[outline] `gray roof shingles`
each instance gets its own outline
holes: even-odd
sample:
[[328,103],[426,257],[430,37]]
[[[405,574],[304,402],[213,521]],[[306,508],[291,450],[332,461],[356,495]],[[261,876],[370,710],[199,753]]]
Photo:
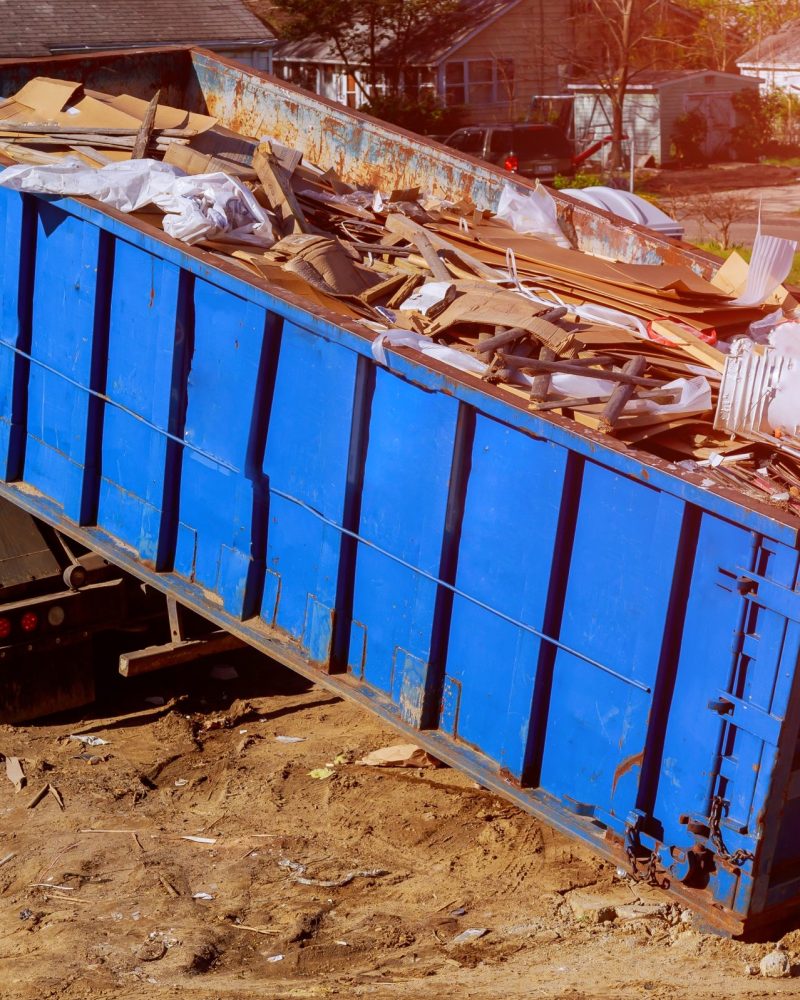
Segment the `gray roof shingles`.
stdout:
[[239,0],[0,0],[0,58],[44,56],[66,47],[121,48],[158,44],[199,44],[211,42],[271,41],[275,35]]
[[[411,54],[411,63],[417,65],[435,65],[467,40],[473,33],[516,6],[518,0],[461,0],[456,11],[450,16],[451,30],[445,41],[437,37],[433,42],[421,34],[416,40],[415,50]],[[315,62],[340,63],[340,58],[333,44],[325,39],[311,36],[306,38],[280,42],[274,52],[275,59]],[[387,50],[391,48],[391,39],[385,39],[383,43]],[[381,47],[379,42],[379,56]]]
[[771,67],[783,66],[790,67],[800,67],[800,19],[786,23],[780,31],[763,39],[737,59],[737,64]]

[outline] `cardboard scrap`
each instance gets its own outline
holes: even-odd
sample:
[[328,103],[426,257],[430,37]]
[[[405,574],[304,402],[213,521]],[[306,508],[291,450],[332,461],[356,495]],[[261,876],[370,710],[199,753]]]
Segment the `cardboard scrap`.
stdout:
[[36,77],[25,84],[11,99],[32,110],[44,115],[56,115],[62,112],[68,104],[74,100],[76,96],[83,93],[83,85],[80,81],[75,82],[43,77]]
[[16,792],[20,792],[27,784],[27,779],[25,775],[21,760],[17,757],[10,756],[5,758],[6,768],[6,777],[14,784]]
[[442,762],[417,745],[413,744],[401,744],[379,749],[371,752],[355,762],[361,765],[379,767],[437,768],[445,766]]
[[[22,164],[53,164],[62,156],[77,156],[92,169],[136,155],[165,161],[192,175],[228,173],[264,211],[277,242],[256,245],[245,232],[220,233],[196,245],[212,263],[338,323],[358,324],[362,333],[380,335],[387,348],[418,351],[439,364],[460,370],[514,406],[534,409],[541,420],[567,420],[615,437],[620,448],[636,448],[686,466],[724,454],[734,459],[704,470],[703,484],[716,483],[768,502],[790,495],[787,509],[800,516],[800,440],[778,447],[768,438],[751,461],[735,436],[728,442],[712,432],[728,344],[735,337],[761,338],[781,319],[790,319],[797,303],[785,288],[778,288],[765,302],[744,295],[751,268],[739,254],[731,254],[710,279],[695,273],[696,261],[687,253],[685,263],[642,264],[616,260],[515,231],[508,223],[464,200],[454,206],[395,177],[387,191],[361,184],[342,167],[303,160],[307,149],[289,149],[270,139],[237,133],[209,115],[125,94],[101,93],[76,81],[37,76],[0,104],[0,152]],[[413,746],[386,749],[361,761],[374,766],[432,766],[425,751]],[[163,227],[166,214],[149,208],[134,214],[141,226]],[[328,779],[338,761],[310,772],[315,778]],[[437,298],[436,281],[448,290]]]

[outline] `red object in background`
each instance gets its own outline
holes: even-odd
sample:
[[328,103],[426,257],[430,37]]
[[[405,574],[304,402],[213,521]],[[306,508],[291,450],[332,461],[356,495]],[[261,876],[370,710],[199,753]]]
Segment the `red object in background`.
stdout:
[[517,172],[519,166],[519,162],[518,157],[514,154],[509,154],[506,158],[504,162],[504,168],[511,172]]
[[29,633],[33,632],[37,628],[39,620],[37,615],[33,612],[28,611],[22,617],[21,622],[21,626],[24,632]]
[[[577,167],[593,156],[597,152],[605,145],[613,141],[613,135],[608,135],[593,143],[581,152],[572,157],[573,166]],[[628,137],[625,133],[620,137],[620,141],[627,141]]]
[[12,622],[6,617],[0,617],[0,639],[8,638],[12,629]]
[[[699,330],[684,323],[669,317],[664,317],[664,320],[674,323],[708,345],[713,346],[717,344],[718,338],[716,330],[712,327]],[[657,343],[671,346],[675,346],[674,342],[660,335],[653,330],[652,323],[647,323],[647,332],[650,339]]]

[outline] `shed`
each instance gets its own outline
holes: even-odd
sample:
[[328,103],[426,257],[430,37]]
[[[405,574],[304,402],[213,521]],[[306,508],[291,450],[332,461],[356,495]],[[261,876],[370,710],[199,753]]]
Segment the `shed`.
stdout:
[[770,89],[776,88],[796,94],[800,89],[800,18],[789,22],[778,32],[761,40],[738,59],[737,64],[742,74],[759,77],[764,87]]
[[0,58],[16,58],[117,50],[125,48],[154,48],[172,45],[188,45],[204,47],[263,71],[272,71],[271,52],[277,41],[274,33],[249,10],[242,0],[135,0],[110,3],[105,0],[0,0],[3,30],[0,34]]
[[[708,127],[705,152],[709,159],[730,159],[733,128],[738,123],[732,97],[740,91],[759,88],[759,79],[726,72],[685,70],[658,72],[637,75],[628,87],[624,108],[624,129],[632,139],[635,158],[650,157],[659,165],[673,158],[672,145],[677,121],[687,112],[698,111],[707,119]],[[577,149],[610,134],[612,117],[609,98],[598,84],[589,81],[569,84],[569,89],[574,95],[574,124]]]

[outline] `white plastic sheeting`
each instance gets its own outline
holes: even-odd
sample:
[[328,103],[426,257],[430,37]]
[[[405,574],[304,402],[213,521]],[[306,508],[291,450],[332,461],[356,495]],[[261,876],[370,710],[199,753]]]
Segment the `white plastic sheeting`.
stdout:
[[531,234],[554,243],[565,248],[570,248],[570,244],[558,226],[556,205],[551,195],[539,182],[532,192],[521,192],[505,184],[501,193],[496,212],[497,217],[507,222],[518,234]]
[[228,236],[267,248],[274,242],[272,226],[268,215],[249,190],[235,179],[221,172],[189,176],[175,166],[154,160],[140,159],[108,164],[98,169],[90,167],[76,157],[68,157],[57,163],[42,166],[16,165],[0,171],[0,186],[19,191],[58,196],[88,196],[124,212],[133,212],[152,204],[166,213],[163,223],[164,232],[190,245],[202,240]]
[[733,306],[755,306],[763,304],[776,289],[783,284],[791,271],[797,246],[795,241],[762,234],[759,220],[759,227],[754,242],[747,278],[745,290],[742,296],[732,302]]
[[[771,344],[757,344],[743,338],[734,343],[725,365],[715,420],[715,428],[751,438],[760,439],[778,429],[789,434],[796,434],[800,425],[800,323],[786,322],[777,327],[770,337]],[[772,443],[781,448],[780,439],[774,438]]]
[[641,225],[663,235],[683,239],[684,227],[650,202],[633,193],[604,186],[597,186],[584,189],[564,189],[562,193],[600,209],[616,215],[621,218]]

